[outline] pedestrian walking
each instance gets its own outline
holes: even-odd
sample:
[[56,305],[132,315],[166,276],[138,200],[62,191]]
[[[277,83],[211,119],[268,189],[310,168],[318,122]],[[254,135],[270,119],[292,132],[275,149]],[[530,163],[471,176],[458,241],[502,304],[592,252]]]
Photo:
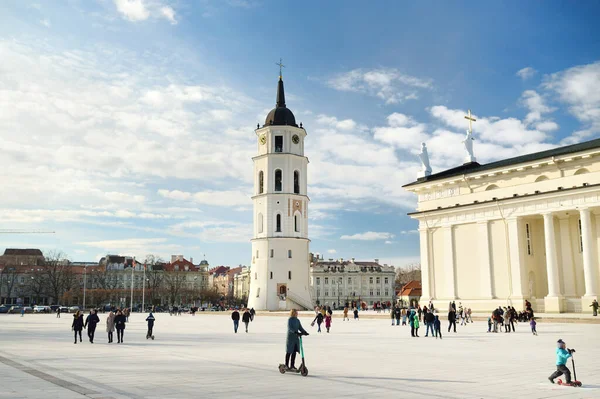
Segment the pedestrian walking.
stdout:
[[332,320],[332,314],[330,314],[328,313],[325,318],[325,326],[328,334],[330,331]]
[[78,311],[73,315],[72,330],[74,333],[74,344],[78,343],[77,342],[77,335],[79,335],[79,342],[82,342],[82,330],[84,326],[84,323],[83,316],[80,311]]
[[314,327],[315,321],[318,327],[317,333],[321,333],[321,324],[322,324],[325,317],[324,316],[322,312],[318,312],[320,313],[317,313],[314,319],[311,324],[312,327],[313,325]]
[[407,324],[407,312],[406,308],[402,308],[401,312],[402,320],[402,326],[408,325]]
[[418,332],[418,330],[420,326],[420,321],[418,316],[417,318],[416,314],[414,318],[413,316],[413,323],[415,335],[413,336],[418,337],[419,337]]
[[118,343],[123,343],[124,341],[124,330],[126,326],[127,319],[122,310],[118,310],[114,320],[115,324],[115,328],[117,333]]
[[248,333],[248,328],[249,324],[252,319],[250,311],[247,309],[245,309],[243,314],[242,316],[242,320],[245,325],[245,332]]
[[95,332],[97,325],[100,321],[99,317],[97,316],[96,311],[95,309],[92,309],[87,317],[85,321],[84,328],[87,328],[87,333],[90,343],[94,344],[93,343]]
[[[402,313],[400,308],[395,306],[393,312],[391,312],[394,316],[396,321],[396,325],[397,327],[400,323],[401,313]],[[393,325],[393,322],[392,323]]]
[[599,303],[598,302],[595,298],[590,306],[593,310],[593,316],[597,316],[598,314]]
[[355,307],[353,311],[354,316],[354,320],[358,321],[359,319],[359,313],[357,308]]
[[238,333],[237,332],[239,325],[240,316],[239,312],[237,308],[235,308],[232,313],[231,316],[232,322],[233,320],[234,329],[234,333]]
[[61,318],[61,310],[59,306],[56,311],[56,316],[57,314],[56,318]]
[[112,343],[113,341],[113,335],[115,328],[115,313],[111,310],[108,315],[106,321],[106,331],[108,334],[108,343]]
[[23,317],[25,313],[25,309],[26,308],[22,307],[20,313],[21,313],[21,317]]
[[448,320],[449,322],[448,331],[449,333],[452,327],[453,327],[455,334],[456,332],[456,312],[453,307],[451,307],[449,312],[448,313]]
[[396,310],[395,306],[392,310],[390,315],[391,319],[391,325],[394,326],[395,312],[395,308]]
[[349,309],[348,306],[345,306],[343,312],[343,321],[344,321],[348,320],[349,322],[348,313]]
[[154,339],[153,333],[153,329],[155,321],[155,317],[154,317],[152,312],[150,312],[148,317],[146,318],[147,324],[147,328],[148,328],[147,332],[146,339],[150,339],[148,338]]
[[441,326],[441,322],[438,315],[435,315],[434,326],[435,331],[435,335],[436,339],[438,338],[438,334],[439,334],[439,338],[442,339]]
[[537,325],[537,321],[536,323],[535,318],[531,318],[530,323],[531,330],[533,335],[534,335],[538,336],[536,327]]
[[427,337],[429,333],[430,330],[433,338],[434,335],[434,327],[435,317],[433,313],[434,312],[429,312],[425,315],[426,333],[425,337]]
[[251,320],[252,322],[255,316],[255,312],[254,308],[251,308],[250,311],[251,316]]

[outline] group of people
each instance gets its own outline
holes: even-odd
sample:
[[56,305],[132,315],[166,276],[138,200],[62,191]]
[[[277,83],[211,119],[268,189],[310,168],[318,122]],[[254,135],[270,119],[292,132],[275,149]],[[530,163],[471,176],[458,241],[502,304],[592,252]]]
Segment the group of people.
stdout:
[[[251,321],[253,321],[255,314],[254,308],[249,309],[244,307],[242,317],[242,321],[245,325],[245,332],[248,333],[248,328]],[[231,318],[233,322],[234,328],[234,333],[237,333],[239,327],[240,315],[239,309],[235,308],[231,314]]]
[[[515,322],[519,319],[518,314],[514,307],[508,306],[503,308],[500,306],[493,311],[491,315],[488,319],[488,332],[492,332],[497,333],[500,328],[500,332],[504,326],[504,333],[515,332]],[[535,328],[535,324],[533,324],[531,328]],[[533,320],[533,317],[530,319]]]
[[[325,327],[328,334],[330,331],[332,320],[332,316],[333,312],[329,306],[325,306],[321,307],[317,306],[315,309],[316,315],[311,324],[313,326],[317,324],[318,328],[317,332],[321,334],[321,324],[325,321]],[[346,306],[345,308],[344,313],[344,317],[346,320],[348,311]]]
[[[84,320],[83,312],[78,311],[73,315],[72,330],[74,333],[74,344],[77,344],[77,339],[79,336],[79,342],[82,343],[82,330],[86,328],[88,337],[90,343],[94,343],[95,334],[97,325],[101,322],[96,309],[92,309]],[[118,309],[115,311],[111,310],[106,319],[106,331],[108,335],[108,343],[112,343],[115,330],[116,330],[118,343],[123,343],[125,326],[128,321],[129,313],[129,309]],[[146,319],[148,326],[147,339],[153,337],[152,332],[154,325],[155,318],[151,311],[149,315]]]

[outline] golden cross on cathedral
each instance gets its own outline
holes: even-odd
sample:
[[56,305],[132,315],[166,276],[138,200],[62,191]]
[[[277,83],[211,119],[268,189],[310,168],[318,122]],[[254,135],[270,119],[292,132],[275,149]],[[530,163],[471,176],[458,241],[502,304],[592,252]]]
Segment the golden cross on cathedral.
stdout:
[[468,116],[464,116],[465,119],[469,120],[469,132],[472,132],[472,122],[474,122],[477,120],[471,116],[471,111],[469,108],[468,112]]
[[280,79],[282,76],[282,68],[286,66],[282,63],[282,59],[281,57],[278,63],[274,63],[280,67]]

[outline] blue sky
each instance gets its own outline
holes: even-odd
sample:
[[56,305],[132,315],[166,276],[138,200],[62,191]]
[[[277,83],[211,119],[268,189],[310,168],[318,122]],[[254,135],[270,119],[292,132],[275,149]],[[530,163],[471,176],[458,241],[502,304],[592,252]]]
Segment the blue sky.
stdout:
[[77,261],[95,260],[107,253],[168,256],[177,253],[199,260],[205,254],[211,265],[250,263],[252,157],[256,148],[254,128],[274,105],[279,58],[283,57],[287,104],[308,130],[310,221],[311,250],[333,258],[374,259],[401,267],[418,260],[417,224],[405,215],[414,208],[416,199],[400,187],[415,179],[419,166],[416,156],[422,141],[427,142],[434,172],[462,164],[466,109],[470,108],[479,120],[474,124],[475,154],[481,163],[595,138],[600,130],[600,30],[593,18],[600,14],[600,4],[563,2],[451,2],[253,1],[112,0],[14,1],[0,3],[0,178],[3,188],[0,203],[1,228],[55,230],[53,235],[0,235],[0,247],[35,247],[61,250]]

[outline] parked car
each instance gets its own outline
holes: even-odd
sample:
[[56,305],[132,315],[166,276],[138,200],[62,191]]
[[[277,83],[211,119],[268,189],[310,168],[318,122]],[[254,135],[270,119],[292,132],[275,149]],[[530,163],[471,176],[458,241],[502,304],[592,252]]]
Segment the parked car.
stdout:
[[219,307],[215,306],[214,306],[209,310],[213,312],[217,311],[220,311]]
[[1,305],[0,306],[0,313],[8,313],[10,308],[9,306]]
[[20,313],[22,309],[22,306],[14,305],[16,306],[11,306],[11,307],[8,312],[8,313],[12,314],[16,313]]
[[57,310],[58,309],[62,306],[60,305],[50,305],[51,312],[56,312]]
[[71,313],[75,313],[81,309],[77,306],[72,306],[68,308],[68,312]]
[[61,313],[68,313],[69,309],[68,307],[64,306],[60,306]]
[[25,313],[33,313],[33,308],[29,306],[26,306],[24,307]]
[[46,306],[38,306],[40,305],[33,307],[33,312],[36,313],[49,313],[48,309],[50,308]]

